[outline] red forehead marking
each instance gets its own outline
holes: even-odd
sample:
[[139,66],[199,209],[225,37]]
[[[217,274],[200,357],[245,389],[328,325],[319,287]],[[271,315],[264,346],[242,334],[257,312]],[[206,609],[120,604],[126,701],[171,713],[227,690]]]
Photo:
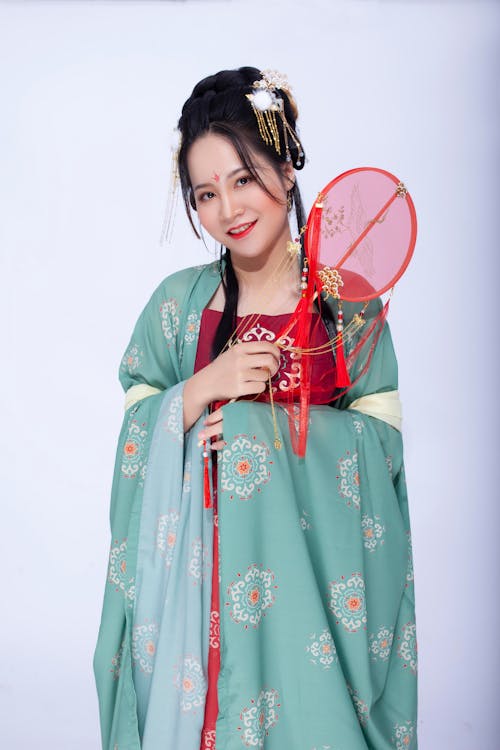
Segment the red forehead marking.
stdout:
[[214,172],[212,179],[216,181],[214,182],[219,182],[220,180],[220,175],[218,173]]

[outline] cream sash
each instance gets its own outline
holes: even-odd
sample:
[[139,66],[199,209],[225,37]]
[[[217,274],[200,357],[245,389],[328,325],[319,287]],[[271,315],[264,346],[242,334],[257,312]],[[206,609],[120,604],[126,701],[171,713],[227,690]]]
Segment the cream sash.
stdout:
[[402,413],[398,390],[392,390],[390,391],[365,395],[353,401],[347,408],[353,409],[384,421],[401,432]]

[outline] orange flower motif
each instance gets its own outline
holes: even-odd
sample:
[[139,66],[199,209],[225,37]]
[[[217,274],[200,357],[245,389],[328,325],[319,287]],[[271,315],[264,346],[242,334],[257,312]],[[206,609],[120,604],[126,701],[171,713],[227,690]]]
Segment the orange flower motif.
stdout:
[[331,652],[331,648],[330,644],[325,643],[322,647],[322,651],[324,654],[328,654]]
[[373,529],[367,528],[369,529],[365,529],[364,534],[365,537],[368,538],[372,538],[373,536]]
[[352,596],[348,598],[347,604],[348,608],[352,611],[356,611],[360,609],[361,605],[361,599],[358,597]]
[[172,547],[174,545],[176,538],[176,534],[171,532],[167,534],[167,543],[169,547]]
[[260,592],[258,588],[254,588],[249,592],[248,597],[250,603],[254,605],[259,601],[260,597]]
[[154,655],[155,651],[155,645],[153,641],[148,641],[145,646],[147,653],[151,655],[151,656]]
[[184,691],[188,692],[192,690],[193,689],[193,685],[192,680],[188,678],[184,678],[182,683]]
[[136,454],[138,449],[136,443],[132,441],[129,441],[125,443],[124,449],[124,453],[130,456]]
[[126,573],[126,560],[122,560],[120,564],[120,569],[123,575],[124,574]]
[[251,465],[249,461],[244,459],[244,460],[239,461],[236,465],[236,470],[240,476],[245,476],[249,474],[251,470]]

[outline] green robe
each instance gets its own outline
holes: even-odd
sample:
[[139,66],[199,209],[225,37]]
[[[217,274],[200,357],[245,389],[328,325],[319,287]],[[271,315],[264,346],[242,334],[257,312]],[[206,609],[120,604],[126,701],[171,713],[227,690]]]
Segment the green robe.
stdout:
[[[223,407],[224,449],[218,453],[218,508],[221,666],[218,683],[219,712],[216,730],[216,750],[240,750],[245,747],[269,750],[415,750],[417,746],[417,649],[410,527],[400,432],[385,422],[346,407],[362,395],[397,390],[397,368],[389,328],[385,323],[366,374],[333,406],[311,405],[307,456],[296,457],[287,438],[288,420],[282,408],[277,408],[278,425],[285,444],[280,452],[274,448],[274,430],[269,404],[241,401]],[[139,401],[126,411],[117,450],[110,514],[112,538],[101,625],[94,660],[104,750],[199,750],[207,679],[214,510],[203,507],[201,451],[196,438],[202,418],[184,435],[182,424],[182,385],[193,373],[201,314],[220,282],[216,263],[175,273],[158,286],[139,318],[119,371],[124,390],[144,382],[162,391]],[[343,305],[346,322],[361,306]],[[367,312],[381,309],[378,299]]]

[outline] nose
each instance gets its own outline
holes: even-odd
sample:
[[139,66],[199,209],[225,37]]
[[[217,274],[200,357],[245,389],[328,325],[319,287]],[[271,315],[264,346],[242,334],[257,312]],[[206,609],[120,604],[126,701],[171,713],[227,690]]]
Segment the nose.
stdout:
[[238,216],[242,214],[244,210],[239,204],[238,198],[228,191],[222,191],[220,195],[220,217],[222,221],[230,223]]

